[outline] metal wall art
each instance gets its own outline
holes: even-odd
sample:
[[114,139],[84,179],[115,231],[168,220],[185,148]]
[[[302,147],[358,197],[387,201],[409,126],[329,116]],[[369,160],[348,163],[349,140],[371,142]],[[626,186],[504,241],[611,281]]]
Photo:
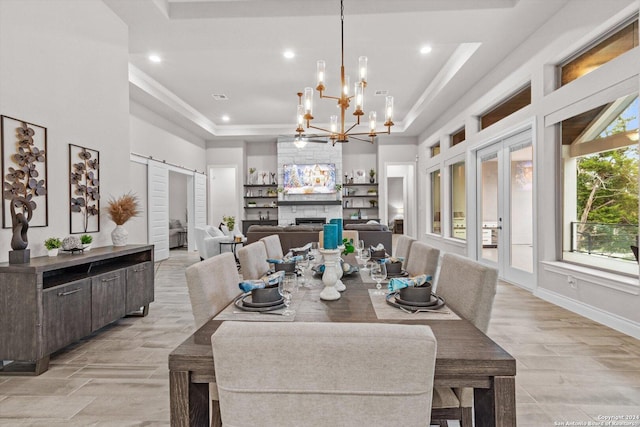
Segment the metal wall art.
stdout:
[[99,202],[100,198],[99,171],[99,151],[71,144],[69,144],[70,188],[70,234],[96,232],[100,230],[100,207]]
[[22,210],[24,215],[29,214],[30,218],[28,222],[30,227],[44,227],[48,225],[47,170],[47,129],[37,125],[2,115],[0,119],[0,128],[2,152],[2,175],[3,179],[2,192],[2,216],[3,228],[11,228],[11,209],[12,199],[21,201],[14,209]]

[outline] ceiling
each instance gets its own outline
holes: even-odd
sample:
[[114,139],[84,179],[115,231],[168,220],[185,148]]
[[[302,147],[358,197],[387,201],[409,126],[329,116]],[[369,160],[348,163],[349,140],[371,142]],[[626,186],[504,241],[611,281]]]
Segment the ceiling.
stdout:
[[[294,134],[297,96],[306,86],[315,87],[316,60],[325,59],[327,66],[326,95],[336,95],[340,64],[340,1],[335,0],[103,0],[129,26],[130,98],[212,144],[222,140],[272,141],[280,134]],[[384,96],[374,96],[375,91],[387,91],[395,99],[394,133],[410,136],[418,135],[566,4],[565,0],[344,0],[344,41],[346,73],[354,76],[359,55],[368,56],[368,85],[365,91],[365,112],[375,109],[379,117],[383,116]],[[336,113],[335,101],[317,99],[313,108],[317,126],[328,123],[328,116]],[[159,55],[163,62],[153,63],[147,57],[152,53]],[[426,45],[433,47],[430,54],[421,54],[419,50]],[[285,50],[292,50],[296,56],[290,60],[283,56]],[[227,100],[214,100],[213,94],[226,95]],[[231,119],[223,122],[224,114]]]

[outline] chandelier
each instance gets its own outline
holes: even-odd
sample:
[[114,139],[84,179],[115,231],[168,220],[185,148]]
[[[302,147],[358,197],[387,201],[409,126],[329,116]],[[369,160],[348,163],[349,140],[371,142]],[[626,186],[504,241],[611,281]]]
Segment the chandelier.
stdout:
[[[347,143],[350,137],[357,140],[374,143],[375,137],[379,134],[390,134],[393,124],[393,97],[388,95],[385,99],[385,120],[383,125],[387,130],[377,131],[377,114],[374,110],[368,113],[369,125],[369,132],[351,132],[360,125],[361,116],[365,115],[363,108],[364,100],[364,90],[367,84],[367,56],[358,57],[358,78],[353,87],[354,93],[350,95],[350,77],[345,75],[344,58],[344,13],[343,0],[341,0],[341,62],[340,73],[341,91],[340,96],[329,96],[324,94],[325,89],[325,69],[326,65],[324,60],[317,61],[317,84],[316,89],[319,93],[320,99],[326,98],[336,100],[340,111],[340,118],[336,115],[329,116],[329,129],[314,126],[310,124],[314,118],[312,113],[314,90],[310,87],[306,87],[303,92],[298,92],[296,140],[301,141],[303,137],[304,126],[327,133],[334,146],[336,142]],[[355,122],[348,127],[345,124],[346,115],[352,99],[354,103],[354,110]]]

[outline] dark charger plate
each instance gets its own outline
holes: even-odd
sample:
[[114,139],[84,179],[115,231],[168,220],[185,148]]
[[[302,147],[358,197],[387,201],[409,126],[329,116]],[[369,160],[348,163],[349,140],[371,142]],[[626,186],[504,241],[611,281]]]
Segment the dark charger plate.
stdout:
[[286,307],[282,300],[278,303],[274,305],[265,306],[261,307],[252,307],[245,305],[243,301],[245,297],[252,295],[249,293],[247,294],[242,294],[238,296],[234,302],[234,304],[238,309],[246,311],[255,312],[261,312],[277,310]]
[[402,270],[398,273],[387,273],[387,278],[391,278],[408,277],[409,275],[408,271]]
[[445,302],[443,298],[436,295],[432,293],[431,301],[427,302],[410,302],[401,300],[398,295],[399,291],[389,293],[386,297],[386,301],[388,304],[397,308],[403,308],[407,310],[413,311],[418,310],[422,308],[427,308],[431,310],[435,310],[440,308],[444,306]]
[[242,298],[242,302],[243,306],[248,307],[258,308],[263,307],[270,307],[275,305],[279,305],[283,303],[283,299],[282,297],[277,300],[273,301],[263,302],[253,302],[252,300],[253,298],[251,292],[245,294]]

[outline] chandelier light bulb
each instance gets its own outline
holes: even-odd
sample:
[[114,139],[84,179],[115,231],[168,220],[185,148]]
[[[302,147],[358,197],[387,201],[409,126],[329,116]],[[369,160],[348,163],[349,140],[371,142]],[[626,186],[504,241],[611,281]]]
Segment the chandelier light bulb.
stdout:
[[355,112],[361,112],[363,109],[363,103],[364,97],[363,93],[364,89],[361,81],[359,82],[354,83],[355,105]]
[[373,134],[375,133],[377,117],[377,113],[375,111],[371,111],[369,114],[369,121],[370,133]]
[[393,124],[393,107],[394,101],[393,96],[387,96],[385,99],[385,126],[389,126]]
[[324,60],[318,60],[317,63],[317,90],[323,90],[325,86],[325,73],[326,65]]
[[343,90],[343,94],[346,96],[349,96],[349,93],[350,79],[349,75],[345,75]]
[[330,118],[330,131],[332,134],[336,134],[338,129],[338,116],[336,115],[331,115]]
[[313,88],[309,87],[306,87],[304,91],[304,101],[305,115],[312,116],[313,94]]
[[367,66],[368,58],[365,56],[360,56],[358,60],[359,66],[358,65],[359,71],[359,81],[366,84],[367,78]]
[[298,105],[297,108],[297,121],[298,129],[303,129],[305,110],[305,109],[303,105]]

